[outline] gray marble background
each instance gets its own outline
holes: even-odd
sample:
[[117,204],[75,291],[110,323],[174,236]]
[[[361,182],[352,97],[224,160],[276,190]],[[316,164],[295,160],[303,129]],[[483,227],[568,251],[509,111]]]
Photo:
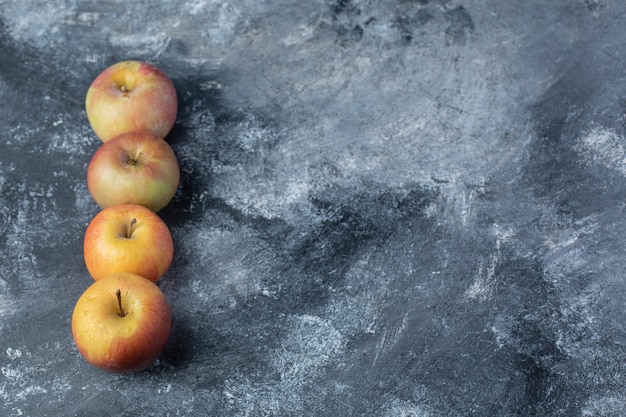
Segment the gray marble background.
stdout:
[[[620,0],[315,0],[165,1],[0,0],[0,416],[369,416],[392,417],[475,416],[623,416],[626,403],[626,257],[626,3]],[[172,231],[176,247],[174,265],[160,283],[174,314],[172,336],[160,360],[144,372],[128,376],[108,374],[88,366],[72,342],[70,320],[74,303],[91,282],[82,259],[82,234],[98,210],[86,187],[86,167],[100,143],[89,127],[82,103],[89,84],[106,66],[133,57],[160,66],[175,82],[180,102],[177,124],[168,139],[179,159],[183,180],[174,201],[160,213]]]

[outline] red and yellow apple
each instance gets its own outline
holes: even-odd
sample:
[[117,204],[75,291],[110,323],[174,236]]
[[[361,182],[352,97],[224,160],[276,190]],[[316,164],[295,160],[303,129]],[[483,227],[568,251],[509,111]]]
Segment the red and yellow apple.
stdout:
[[169,268],[173,260],[174,249],[172,236],[165,222],[156,214],[147,208],[139,205],[128,204],[108,207],[99,212],[90,222],[85,232],[83,254],[86,267],[93,279],[97,281],[112,273],[121,272],[134,273],[154,282],[163,276]]
[[130,60],[116,63],[106,69],[96,77],[87,91],[85,104],[86,112],[89,122],[97,136],[105,142],[123,133],[146,130],[164,139],[174,126],[177,113],[178,103],[175,87],[169,77],[157,67],[141,61]]
[[89,191],[96,203],[102,208],[123,204],[138,204],[147,207],[156,212],[162,209],[171,201],[177,190],[180,178],[180,170],[175,153],[166,141],[146,131],[139,131],[122,134],[102,144],[92,157],[87,170],[87,183]]
[[163,292],[153,282],[135,274],[120,272],[105,277],[93,283],[79,298],[73,311],[71,326],[76,347],[85,360],[93,366],[106,371],[120,373],[139,372],[155,362],[165,347],[171,331],[171,312],[169,304]]

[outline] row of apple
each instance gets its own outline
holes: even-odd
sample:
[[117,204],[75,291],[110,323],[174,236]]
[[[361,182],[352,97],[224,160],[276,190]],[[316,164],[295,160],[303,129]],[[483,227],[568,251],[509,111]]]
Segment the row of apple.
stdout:
[[155,283],[167,272],[173,260],[174,250],[172,237],[167,226],[157,213],[171,201],[178,187],[180,176],[178,161],[172,149],[165,139],[173,127],[176,118],[178,102],[173,82],[159,69],[142,61],[123,61],[109,67],[96,77],[88,89],[85,105],[89,123],[103,143],[92,157],[87,170],[87,185],[92,198],[102,209],[90,222],[84,235],[84,262],[94,281],[77,300],[72,316],[72,334],[78,351],[89,364],[107,371],[124,373],[142,371],[157,359],[166,345],[171,329],[171,310],[165,295]]

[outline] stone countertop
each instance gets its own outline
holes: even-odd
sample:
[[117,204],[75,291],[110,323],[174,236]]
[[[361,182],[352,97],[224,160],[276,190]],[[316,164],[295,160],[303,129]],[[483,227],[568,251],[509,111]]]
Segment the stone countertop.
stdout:
[[[626,239],[626,4],[619,0],[510,1],[418,0],[215,1],[197,0],[140,2],[65,0],[0,1],[0,416],[41,416],[622,416],[626,407]],[[160,66],[172,78],[179,95],[179,119],[167,139],[179,158],[182,182],[173,201],[160,214],[171,230],[176,248],[173,266],[159,283],[174,310],[172,335],[160,359],[146,371],[127,376],[104,373],[85,363],[73,344],[70,323],[74,303],[91,282],[82,259],[82,235],[98,209],[86,189],[86,167],[100,143],[88,126],[83,103],[88,84],[108,65],[134,57]]]

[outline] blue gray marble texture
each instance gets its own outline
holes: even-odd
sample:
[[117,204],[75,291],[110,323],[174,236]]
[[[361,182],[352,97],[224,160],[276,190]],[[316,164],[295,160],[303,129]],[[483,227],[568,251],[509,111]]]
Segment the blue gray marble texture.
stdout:
[[[160,1],[0,0],[0,416],[376,416],[380,417],[509,416],[624,417],[626,402],[626,3],[620,0],[311,0],[166,0]],[[173,307],[173,335],[160,359],[144,372],[126,376],[105,373],[89,366],[74,347],[70,326],[72,307],[91,281],[82,260],[82,237],[97,208],[86,187],[86,167],[100,143],[90,129],[83,107],[88,84],[108,65],[132,57],[160,66],[174,80],[180,103],[177,124],[167,139],[180,159],[181,185],[173,201],[160,214],[171,230],[176,248],[174,264],[159,284]]]

